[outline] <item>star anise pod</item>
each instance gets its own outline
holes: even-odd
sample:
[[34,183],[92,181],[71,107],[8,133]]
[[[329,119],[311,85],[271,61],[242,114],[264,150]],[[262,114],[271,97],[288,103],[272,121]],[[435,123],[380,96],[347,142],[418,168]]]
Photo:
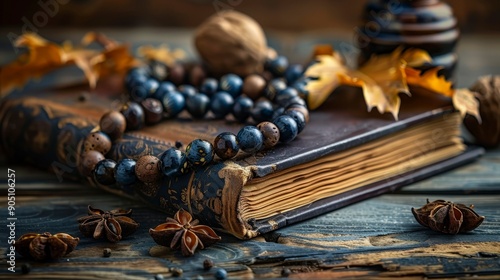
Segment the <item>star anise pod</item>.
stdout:
[[181,209],[175,214],[174,218],[167,218],[165,223],[160,224],[153,229],[149,229],[149,233],[157,244],[175,249],[181,248],[181,251],[184,256],[192,256],[195,252],[197,248],[203,249],[217,242],[221,239],[210,227],[203,225],[198,225],[198,220],[193,220],[190,213]]
[[139,224],[130,218],[132,212],[131,208],[127,211],[122,209],[117,209],[109,211],[103,211],[103,210],[94,208],[89,205],[88,208],[88,216],[81,217],[77,220],[80,223],[79,228],[83,235],[87,237],[93,237],[95,240],[104,237],[109,241],[114,243],[131,234],[139,227]]
[[79,238],[65,233],[57,233],[53,235],[47,232],[43,233],[44,234],[30,233],[22,235],[15,243],[15,248],[18,253],[25,257],[29,257],[30,256],[36,260],[46,260],[57,259],[62,257],[73,251],[79,242]]
[[427,204],[418,209],[412,208],[412,212],[418,222],[422,225],[436,231],[451,234],[455,234],[470,231],[478,227],[483,221],[485,217],[484,216],[480,216],[472,209],[474,205],[467,206],[463,204],[456,204],[452,202],[443,200],[436,200],[430,203],[427,199]]

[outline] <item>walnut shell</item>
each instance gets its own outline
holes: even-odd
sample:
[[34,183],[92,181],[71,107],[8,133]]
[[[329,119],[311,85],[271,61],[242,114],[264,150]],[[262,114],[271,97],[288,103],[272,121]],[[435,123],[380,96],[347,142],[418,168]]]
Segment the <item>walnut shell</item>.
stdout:
[[479,78],[476,82],[470,89],[475,92],[480,104],[480,113],[482,121],[480,125],[475,118],[468,116],[464,121],[464,123],[469,132],[475,137],[476,143],[488,148],[497,147],[500,143],[500,76],[484,76]]
[[254,20],[248,16],[235,11],[223,11],[210,17],[199,26],[195,34],[194,43],[198,52],[212,73],[218,76],[230,73],[234,73],[241,76],[246,76],[253,73],[261,73],[268,50],[265,35],[260,25]]

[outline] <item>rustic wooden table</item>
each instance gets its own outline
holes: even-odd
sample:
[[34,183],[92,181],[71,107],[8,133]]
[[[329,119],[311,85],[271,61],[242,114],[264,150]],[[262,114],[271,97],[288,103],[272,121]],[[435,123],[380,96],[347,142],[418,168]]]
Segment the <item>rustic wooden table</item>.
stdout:
[[[15,232],[17,237],[27,232],[64,232],[82,238],[77,249],[61,260],[43,263],[30,261],[17,256],[15,274],[7,270],[8,224],[7,199],[2,199],[0,215],[2,236],[0,242],[1,263],[0,278],[7,279],[21,278],[68,279],[153,279],[161,274],[165,278],[173,276],[170,268],[181,268],[183,272],[180,278],[213,279],[216,268],[225,268],[230,278],[281,278],[284,270],[290,270],[289,278],[387,278],[397,276],[419,279],[424,278],[476,278],[499,279],[500,273],[500,149],[488,151],[482,158],[471,164],[403,188],[396,192],[373,198],[251,240],[242,241],[228,235],[222,235],[222,241],[188,258],[154,243],[147,231],[165,220],[165,214],[150,209],[138,202],[114,196],[78,183],[67,181],[59,182],[54,175],[22,165],[14,165],[2,158],[0,165],[0,184],[6,189],[8,167],[16,171],[16,185]],[[443,235],[421,227],[414,219],[410,208],[422,206],[426,200],[443,199],[475,205],[476,212],[487,217],[482,225],[470,233],[455,235]],[[132,208],[134,217],[141,225],[136,233],[115,244],[82,237],[75,219],[86,214],[87,204],[100,208]],[[460,49],[461,63],[457,76],[462,86],[467,86],[481,74],[500,73],[499,39],[492,37],[464,38]],[[216,264],[210,271],[203,270],[203,261],[209,257]],[[29,262],[32,270],[29,274],[21,275],[21,265]],[[112,254],[107,259],[101,255],[104,248],[111,248]]]

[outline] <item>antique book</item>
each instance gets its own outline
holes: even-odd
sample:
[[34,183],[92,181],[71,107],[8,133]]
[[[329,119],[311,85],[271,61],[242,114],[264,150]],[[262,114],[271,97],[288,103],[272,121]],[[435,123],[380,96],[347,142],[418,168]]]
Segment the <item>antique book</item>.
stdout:
[[[188,174],[147,185],[140,183],[128,186],[99,186],[90,178],[83,178],[78,171],[83,139],[95,128],[101,115],[121,102],[115,93],[120,92],[114,83],[103,83],[91,94],[82,85],[17,95],[4,99],[0,107],[1,146],[4,153],[13,160],[25,161],[49,170],[62,180],[71,179],[81,180],[118,195],[138,197],[153,207],[172,213],[180,208],[186,209],[202,222],[228,232],[240,238],[250,238],[397,188],[415,181],[461,165],[476,158],[482,153],[482,149],[465,146],[460,137],[461,116],[453,111],[448,100],[425,96],[403,97],[399,120],[394,120],[391,115],[367,111],[361,93],[355,89],[339,88],[323,106],[311,113],[310,122],[296,140],[252,156],[241,154],[234,160],[226,161],[217,160],[211,164]],[[237,132],[243,125],[229,119],[219,120],[208,118],[198,120],[182,117],[128,133],[114,144],[107,157],[116,160],[126,157],[136,159],[144,154],[159,155],[171,145],[186,145],[196,137],[212,141],[217,134],[224,131]]]

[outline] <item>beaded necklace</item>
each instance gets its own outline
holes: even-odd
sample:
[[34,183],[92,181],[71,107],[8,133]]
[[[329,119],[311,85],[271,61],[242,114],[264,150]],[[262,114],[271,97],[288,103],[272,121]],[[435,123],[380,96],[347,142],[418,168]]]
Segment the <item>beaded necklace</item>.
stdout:
[[[271,60],[266,61],[265,68],[271,78],[268,83],[262,76],[254,74],[243,79],[233,74],[226,74],[218,81],[214,78],[204,78],[198,88],[186,84],[175,87],[174,82],[176,69],[172,67],[170,80],[164,81],[166,71],[158,71],[159,64],[153,63],[146,67],[131,69],[125,79],[125,84],[130,96],[130,101],[124,105],[120,111],[111,111],[104,114],[99,123],[100,130],[90,133],[84,141],[84,151],[81,167],[82,175],[93,176],[96,182],[103,185],[129,185],[136,182],[151,183],[158,181],[162,176],[175,177],[211,163],[217,157],[223,160],[232,159],[241,151],[251,155],[263,150],[272,148],[279,143],[285,144],[294,140],[298,134],[302,132],[309,119],[309,113],[303,97],[305,81],[302,77],[302,65],[288,65],[287,57],[279,56]],[[105,158],[115,140],[121,138],[124,132],[141,129],[145,125],[153,125],[165,119],[175,118],[184,109],[194,118],[202,118],[210,111],[215,118],[221,119],[230,114],[240,123],[247,123],[236,135],[230,132],[219,133],[212,142],[202,139],[196,139],[189,143],[183,152],[177,147],[169,148],[157,157],[152,155],[141,156],[137,161],[130,159],[122,159],[117,162]],[[257,125],[248,125],[248,120],[252,120]]]

